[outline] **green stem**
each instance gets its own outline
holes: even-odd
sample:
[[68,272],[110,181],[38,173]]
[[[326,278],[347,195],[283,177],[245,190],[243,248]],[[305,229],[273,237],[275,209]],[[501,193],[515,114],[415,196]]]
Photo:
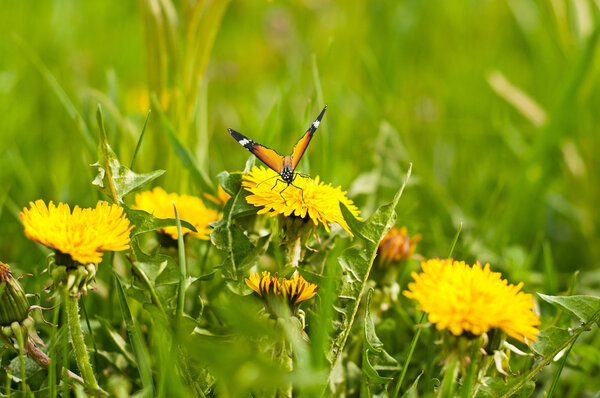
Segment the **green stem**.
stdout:
[[302,240],[299,236],[294,242],[294,243],[289,245],[288,249],[290,253],[288,253],[288,264],[294,267],[298,267],[299,266],[302,250]]
[[78,299],[70,296],[66,289],[63,292],[63,296],[65,300],[69,328],[75,356],[78,367],[85,383],[86,387],[95,392],[100,390],[90,363],[79,319],[79,314]]
[[[27,395],[26,370],[25,372],[24,346],[24,337],[20,325],[16,327],[13,327],[13,331],[17,340],[20,363],[20,370],[23,396],[26,397]],[[16,326],[16,322],[12,324]]]
[[[416,346],[423,328],[422,327],[418,327],[416,332],[411,343],[410,349],[403,368],[398,382],[395,389],[393,397],[396,398],[398,395],[402,385],[407,372],[407,370],[411,360]],[[424,322],[426,314],[423,312],[420,319],[418,324],[420,325]]]
[[438,392],[438,398],[448,398],[453,397],[456,390],[456,386],[457,384],[456,379],[458,374],[459,362],[459,358],[455,353],[450,355],[446,364],[444,373],[442,383]]

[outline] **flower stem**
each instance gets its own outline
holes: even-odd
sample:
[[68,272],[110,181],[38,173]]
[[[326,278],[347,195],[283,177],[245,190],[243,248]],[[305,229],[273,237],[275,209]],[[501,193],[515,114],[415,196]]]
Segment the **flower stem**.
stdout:
[[[25,372],[24,346],[24,337],[20,325],[16,327],[13,327],[13,331],[17,340],[18,346],[18,350],[20,361],[20,367],[22,388],[22,392],[24,397],[28,396],[27,395],[26,370]],[[14,326],[18,323],[13,323]]]
[[294,267],[298,267],[300,262],[302,251],[302,241],[301,237],[298,237],[294,242],[292,245],[289,245],[288,250],[290,251],[288,260],[290,265]]
[[78,299],[70,296],[66,288],[63,292],[63,297],[66,303],[66,309],[69,328],[77,364],[85,383],[86,387],[95,392],[99,392],[99,387],[92,368],[90,362],[81,327],[79,320],[79,314]]
[[455,352],[448,357],[445,365],[445,369],[443,377],[442,383],[438,391],[438,398],[448,398],[453,397],[456,390],[457,383],[456,380],[458,374],[459,364],[459,359]]
[[[422,327],[418,327],[411,343],[411,345],[400,376],[395,389],[393,397],[396,398],[398,395],[406,375],[407,370],[413,355],[416,346],[423,328]],[[417,325],[421,325],[424,321],[426,316],[426,312],[423,312],[419,321]]]

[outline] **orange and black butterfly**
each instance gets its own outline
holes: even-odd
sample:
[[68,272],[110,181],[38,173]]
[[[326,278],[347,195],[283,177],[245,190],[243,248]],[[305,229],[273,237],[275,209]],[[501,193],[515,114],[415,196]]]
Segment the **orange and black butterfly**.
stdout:
[[274,150],[264,146],[229,128],[228,130],[231,136],[269,167],[279,174],[280,178],[287,184],[284,190],[290,185],[294,186],[293,183],[296,177],[299,173],[295,173],[295,169],[299,163],[313,135],[317,129],[328,106],[325,106],[319,115],[306,132],[295,145],[291,155],[286,156],[282,156]]

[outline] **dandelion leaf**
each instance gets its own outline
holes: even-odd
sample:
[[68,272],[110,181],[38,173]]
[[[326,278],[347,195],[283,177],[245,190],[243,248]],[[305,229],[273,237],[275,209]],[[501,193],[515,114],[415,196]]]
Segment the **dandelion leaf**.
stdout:
[[370,289],[367,294],[365,306],[365,314],[363,324],[363,361],[362,366],[369,383],[372,384],[386,384],[393,379],[381,376],[378,372],[378,364],[385,364],[385,367],[391,370],[395,364],[397,369],[398,362],[383,349],[383,344],[376,334],[375,330],[375,326],[371,316],[370,305],[373,289]]
[[407,398],[418,397],[418,389],[417,391],[418,383],[419,381],[424,372],[425,371],[421,371],[421,372],[416,378],[409,388],[405,391],[401,398]]
[[551,327],[540,331],[535,342],[531,346],[532,351],[537,354],[543,356],[554,356],[556,352],[566,345],[572,334],[567,330],[555,327]]
[[112,149],[108,142],[102,116],[101,108],[99,107],[97,113],[97,118],[100,131],[99,149],[100,159],[97,163],[90,165],[98,169],[98,173],[92,183],[95,187],[112,199],[115,203],[122,204],[124,195],[141,188],[151,181],[164,174],[165,170],[158,170],[148,173],[139,174],[122,165],[117,156]]
[[256,211],[254,207],[250,208],[245,199],[246,191],[241,188],[241,175],[221,173],[219,179],[225,191],[232,195],[230,199],[226,204],[223,210],[223,216],[220,220],[212,224],[213,228],[211,235],[211,241],[218,249],[227,252],[228,256],[222,265],[223,273],[227,278],[238,281],[238,271],[245,266],[251,265],[251,261],[245,261],[249,256],[255,258],[258,256],[255,245],[251,242],[242,229],[233,223],[234,218],[245,215],[252,214]]
[[219,183],[227,193],[234,197],[239,191],[240,199],[235,201],[235,206],[233,206],[230,213],[232,219],[257,213],[257,207],[246,202],[246,198],[250,193],[246,190],[241,188],[242,174],[238,173],[229,173],[225,171],[217,176]]
[[341,211],[352,232],[358,237],[362,244],[361,246],[354,246],[345,250],[338,259],[341,269],[341,277],[342,283],[339,284],[338,291],[339,302],[338,306],[343,312],[343,327],[335,329],[332,336],[331,344],[326,355],[333,367],[340,356],[351,329],[362,297],[364,293],[367,280],[376,255],[379,243],[394,224],[396,219],[395,209],[405,186],[406,181],[391,202],[382,206],[364,222],[358,221],[342,203]]
[[552,296],[539,293],[537,294],[545,301],[569,313],[584,322],[588,322],[596,315],[600,312],[600,297],[584,295],[570,296]]
[[[164,219],[158,218],[147,212],[142,210],[133,209],[123,206],[128,219],[129,219],[134,226],[130,236],[134,237],[144,233],[157,230],[171,226],[176,226],[176,219],[172,218]],[[197,232],[195,227],[187,221],[181,220],[181,225],[186,228],[192,231]]]
[[[522,376],[518,377],[509,377],[506,381],[502,378],[498,378],[486,377],[475,395],[475,398],[495,398],[503,396],[515,385],[520,382]],[[531,396],[535,389],[535,384],[533,381],[529,380],[522,385],[517,391],[510,395],[510,398],[525,398]]]

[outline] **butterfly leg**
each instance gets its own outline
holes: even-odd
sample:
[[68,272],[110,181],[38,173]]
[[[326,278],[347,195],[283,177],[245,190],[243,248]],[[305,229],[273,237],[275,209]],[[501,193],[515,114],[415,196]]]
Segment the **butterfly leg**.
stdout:
[[[284,196],[282,195],[283,191],[284,191],[288,188],[290,184],[289,183],[279,192],[281,197],[284,201],[284,202],[287,207],[287,202]],[[273,189],[275,187],[274,185]],[[277,181],[279,181],[278,179]]]
[[306,179],[310,179],[310,176],[306,174],[303,174],[298,172],[297,174],[296,172],[296,176],[299,176]]
[[274,190],[276,188],[277,184],[280,180],[278,178],[275,183],[271,189],[272,190]]

